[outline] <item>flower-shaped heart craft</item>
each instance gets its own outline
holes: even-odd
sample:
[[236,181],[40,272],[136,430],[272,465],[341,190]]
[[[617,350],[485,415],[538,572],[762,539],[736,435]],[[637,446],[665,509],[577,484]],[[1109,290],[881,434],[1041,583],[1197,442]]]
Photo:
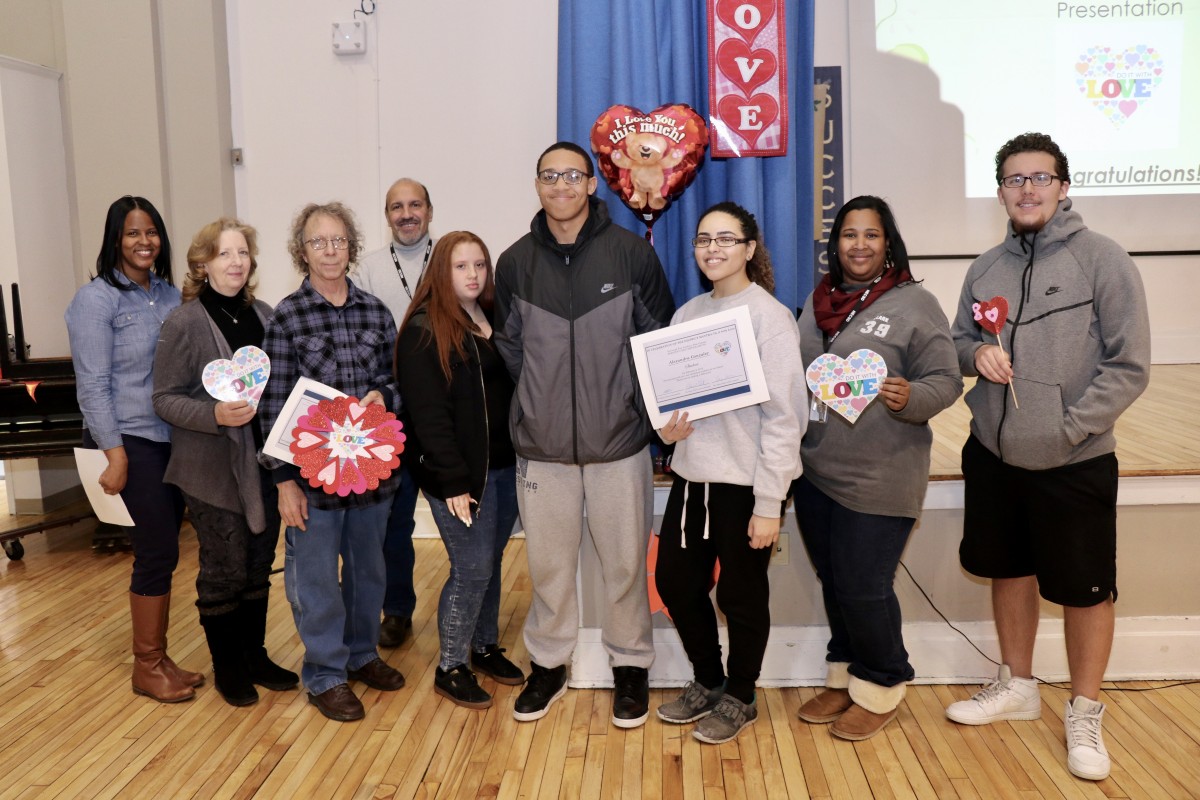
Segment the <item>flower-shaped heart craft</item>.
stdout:
[[376,404],[364,406],[355,397],[340,397],[313,404],[297,421],[297,425],[292,431],[293,440],[289,446],[296,465],[312,487],[344,497],[351,493],[359,494],[376,489],[400,465],[399,454],[403,451],[406,438],[400,422],[382,406]]
[[1009,308],[1007,300],[1002,296],[995,296],[990,300],[977,302],[972,304],[973,317],[983,329],[990,332],[998,337],[1001,330],[1006,321]]
[[887,375],[887,366],[882,356],[871,350],[863,348],[853,352],[846,358],[827,353],[816,358],[806,369],[806,379],[813,396],[853,424],[879,393],[882,381]]
[[237,350],[231,359],[218,359],[208,363],[202,372],[202,383],[208,393],[218,400],[225,401],[245,400],[256,409],[271,371],[269,356],[262,350],[254,346],[246,346]]

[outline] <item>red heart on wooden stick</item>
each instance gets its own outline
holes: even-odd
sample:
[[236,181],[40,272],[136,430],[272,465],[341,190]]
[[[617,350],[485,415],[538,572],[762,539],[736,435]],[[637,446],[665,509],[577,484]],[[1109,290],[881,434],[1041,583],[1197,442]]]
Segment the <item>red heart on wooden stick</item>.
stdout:
[[719,20],[737,32],[748,44],[752,44],[757,35],[772,19],[776,10],[776,2],[772,0],[719,0],[716,4],[716,15]]
[[1007,318],[1009,308],[1007,300],[1002,296],[995,296],[991,300],[975,302],[972,306],[974,318],[982,328],[998,336]]
[[752,51],[746,44],[738,40],[728,39],[717,49],[716,60],[719,71],[741,89],[742,93],[749,98],[754,90],[768,81],[776,74],[777,66],[775,56],[768,49],[757,49]]

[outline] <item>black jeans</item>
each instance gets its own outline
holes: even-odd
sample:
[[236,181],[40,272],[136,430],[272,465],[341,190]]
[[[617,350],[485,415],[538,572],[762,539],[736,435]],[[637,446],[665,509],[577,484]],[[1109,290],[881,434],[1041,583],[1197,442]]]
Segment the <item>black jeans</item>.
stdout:
[[[163,482],[171,450],[170,442],[159,442],[124,434],[122,438],[128,461],[127,482],[120,494],[134,522],[130,535],[134,557],[130,592],[145,596],[160,596],[170,592],[173,572],[177,565],[179,553],[178,538],[183,515],[183,499],[178,489]],[[84,430],[84,448],[98,449],[89,433]]]
[[[748,529],[755,502],[752,487],[717,483],[708,484],[708,501],[705,507],[705,483],[689,483],[676,474],[664,515],[655,570],[656,586],[675,625],[698,682],[709,688],[717,688],[724,679],[716,614],[709,596],[715,564],[720,561],[720,574],[716,586],[716,602],[727,620],[729,645],[727,693],[748,704],[753,698],[770,631],[768,566],[773,548],[752,549],[749,545]],[[681,533],[685,485],[688,490],[685,531]],[[708,539],[703,538],[707,519]]]

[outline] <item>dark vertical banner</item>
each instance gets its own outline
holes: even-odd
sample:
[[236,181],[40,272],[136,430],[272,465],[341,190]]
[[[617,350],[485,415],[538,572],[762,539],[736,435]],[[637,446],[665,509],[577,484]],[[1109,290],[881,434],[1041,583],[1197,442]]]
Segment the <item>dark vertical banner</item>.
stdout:
[[813,106],[814,110],[814,217],[813,221],[814,259],[813,285],[817,284],[828,271],[827,247],[830,230],[837,211],[844,202],[844,156],[843,98],[840,66],[814,68]]

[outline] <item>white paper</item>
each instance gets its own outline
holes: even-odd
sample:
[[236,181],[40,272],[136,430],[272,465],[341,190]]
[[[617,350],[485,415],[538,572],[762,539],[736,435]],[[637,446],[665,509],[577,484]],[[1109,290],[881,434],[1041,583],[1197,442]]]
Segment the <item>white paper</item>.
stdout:
[[630,338],[632,353],[644,402],[653,427],[657,430],[666,424],[674,410],[686,411],[690,419],[698,419],[767,401],[769,395],[748,309],[745,305]]
[[293,440],[292,431],[297,425],[298,418],[304,415],[311,406],[323,400],[329,400],[347,396],[342,392],[309,378],[300,377],[283,407],[279,416],[264,443],[262,453],[294,465],[294,457],[289,447]]
[[79,476],[95,515],[102,522],[131,528],[134,523],[122,498],[118,495],[108,495],[99,484],[100,476],[108,466],[108,460],[103,451],[94,449],[74,448]]

